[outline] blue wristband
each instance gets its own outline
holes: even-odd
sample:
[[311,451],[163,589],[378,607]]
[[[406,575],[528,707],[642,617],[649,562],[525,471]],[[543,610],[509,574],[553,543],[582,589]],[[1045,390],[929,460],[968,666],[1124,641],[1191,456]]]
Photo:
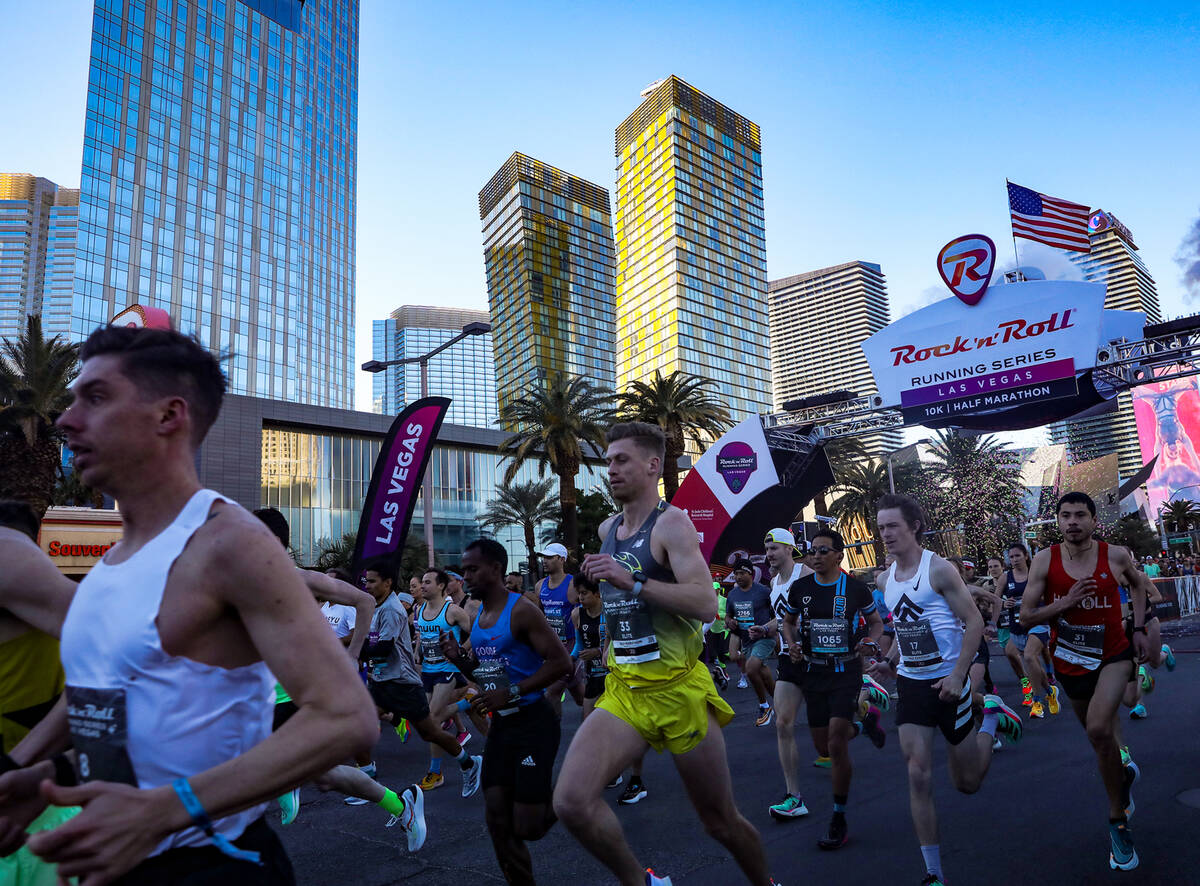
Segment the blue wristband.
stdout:
[[456,703],[456,707],[459,712],[466,712],[470,710],[471,706],[470,700],[466,698],[462,698]]
[[203,830],[220,852],[231,858],[256,864],[262,866],[261,856],[259,852],[238,849],[223,835],[216,833],[206,812],[191,788],[186,778],[178,778],[171,785],[196,826]]

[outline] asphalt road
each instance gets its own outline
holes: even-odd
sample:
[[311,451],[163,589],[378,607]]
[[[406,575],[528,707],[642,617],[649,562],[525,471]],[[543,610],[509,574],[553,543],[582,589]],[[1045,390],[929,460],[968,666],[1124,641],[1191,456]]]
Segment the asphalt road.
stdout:
[[[1149,719],[1125,723],[1126,739],[1144,774],[1134,791],[1138,809],[1131,823],[1142,866],[1132,873],[1109,870],[1106,802],[1087,737],[1066,706],[1060,716],[1026,724],[1024,741],[998,754],[979,794],[963,797],[950,786],[940,739],[934,767],[944,870],[950,884],[1052,883],[1057,884],[1176,884],[1200,882],[1200,691],[1200,638],[1190,624],[1185,636],[1175,639],[1180,664],[1173,674],[1160,669],[1156,691],[1147,698]],[[799,728],[804,795],[812,814],[782,825],[769,817],[766,807],[783,793],[774,728],[755,728],[753,691],[731,688],[724,693],[739,715],[725,730],[738,805],[763,836],[775,879],[783,886],[799,884],[919,883],[924,872],[909,816],[905,770],[889,713],[884,717],[890,740],[881,752],[862,739],[851,745],[856,773],[849,804],[850,843],[836,853],[821,852],[814,844],[826,826],[832,803],[826,771],[806,766],[813,754],[801,709]],[[449,766],[445,786],[427,795],[428,840],[420,853],[409,855],[399,829],[385,829],[386,813],[374,806],[348,807],[339,798],[305,787],[300,818],[281,832],[301,884],[446,886],[450,884],[503,884],[485,828],[481,795],[463,801],[456,766]],[[724,851],[699,827],[668,757],[649,755],[645,774],[650,797],[634,807],[616,807],[631,844],[643,864],[671,877],[676,886],[723,886],[745,882]],[[531,849],[539,882],[561,886],[613,883],[611,876],[558,825]],[[417,737],[405,745],[388,733],[376,751],[380,780],[393,788],[419,780],[427,767],[428,749]],[[993,648],[993,678],[1009,703],[1020,700],[1014,676]],[[579,711],[567,700],[559,762],[579,722]],[[480,753],[478,737],[467,748]]]

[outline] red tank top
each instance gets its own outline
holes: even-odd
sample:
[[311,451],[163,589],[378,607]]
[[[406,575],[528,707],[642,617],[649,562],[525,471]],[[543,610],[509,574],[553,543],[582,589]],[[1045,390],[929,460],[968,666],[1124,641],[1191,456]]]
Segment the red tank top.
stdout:
[[[1097,669],[1102,662],[1123,652],[1130,644],[1125,628],[1119,585],[1109,566],[1107,542],[1098,541],[1097,566],[1092,575],[1097,589],[1073,607],[1061,613],[1051,626],[1051,644],[1055,669],[1069,676],[1081,676]],[[1047,578],[1045,600],[1046,604],[1065,596],[1077,580],[1068,574],[1063,564],[1060,545],[1053,545]]]

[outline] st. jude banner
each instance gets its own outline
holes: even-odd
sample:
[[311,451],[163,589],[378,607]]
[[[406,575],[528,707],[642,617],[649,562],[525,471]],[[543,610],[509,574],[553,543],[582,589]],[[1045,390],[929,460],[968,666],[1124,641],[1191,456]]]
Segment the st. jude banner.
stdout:
[[354,558],[354,568],[356,575],[366,561],[382,556],[397,557],[406,539],[418,492],[441,425],[451,400],[441,397],[427,397],[410,404],[392,423],[375,465],[364,503],[357,536]]

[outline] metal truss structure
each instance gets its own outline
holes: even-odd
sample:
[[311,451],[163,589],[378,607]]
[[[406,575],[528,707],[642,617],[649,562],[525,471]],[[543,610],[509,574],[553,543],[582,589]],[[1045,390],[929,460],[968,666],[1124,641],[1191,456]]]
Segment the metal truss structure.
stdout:
[[[1200,374],[1200,316],[1146,328],[1151,335],[1136,341],[1120,340],[1101,347],[1097,352],[1093,377],[1097,383],[1123,391],[1154,381],[1164,381]],[[910,426],[897,407],[885,407],[880,396],[872,395],[841,400],[762,416],[764,431],[771,446],[790,451],[808,451],[814,446],[842,437],[856,436],[876,431]]]

